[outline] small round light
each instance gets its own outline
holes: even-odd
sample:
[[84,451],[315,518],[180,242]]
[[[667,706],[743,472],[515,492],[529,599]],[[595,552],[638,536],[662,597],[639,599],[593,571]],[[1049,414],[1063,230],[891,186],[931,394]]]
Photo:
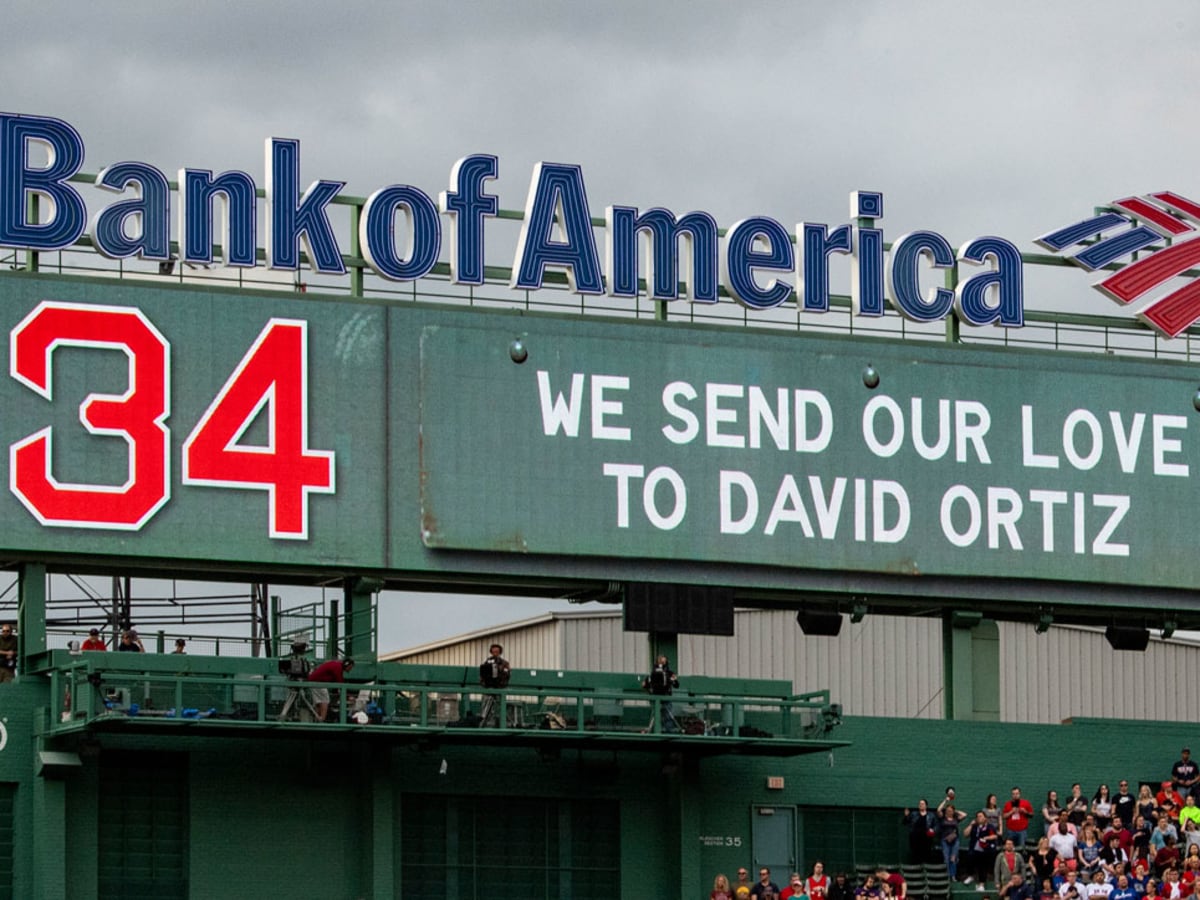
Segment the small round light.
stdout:
[[1194,395],[1192,400],[1193,406],[1197,411],[1200,411],[1200,388]]
[[863,384],[869,389],[874,390],[880,383],[880,375],[873,365],[869,364],[863,369],[862,376]]
[[515,364],[522,364],[528,359],[528,349],[520,338],[511,341],[509,352],[510,357]]

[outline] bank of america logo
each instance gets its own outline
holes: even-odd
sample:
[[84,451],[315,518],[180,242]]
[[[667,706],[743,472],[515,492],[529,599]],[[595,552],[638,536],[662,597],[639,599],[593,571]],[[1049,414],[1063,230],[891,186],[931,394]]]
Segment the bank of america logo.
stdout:
[[1154,298],[1136,315],[1172,339],[1200,319],[1200,278],[1183,276],[1200,263],[1200,204],[1166,190],[1141,197],[1130,197],[1112,202],[1111,207],[1091,218],[1042,236],[1035,242],[1054,253],[1070,254],[1068,258],[1090,272],[1139,254],[1137,258],[1093,285],[1118,303],[1127,304],[1144,297]]

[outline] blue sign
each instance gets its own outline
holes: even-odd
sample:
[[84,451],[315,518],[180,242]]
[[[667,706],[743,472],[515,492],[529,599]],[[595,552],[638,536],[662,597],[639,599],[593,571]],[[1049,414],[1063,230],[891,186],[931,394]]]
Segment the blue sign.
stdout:
[[[784,224],[767,216],[750,216],[731,225],[722,241],[714,216],[699,210],[680,216],[667,209],[607,206],[603,263],[596,240],[581,167],[540,161],[534,166],[512,268],[512,288],[541,289],[550,270],[564,273],[573,292],[627,298],[638,295],[639,236],[648,237],[646,293],[651,300],[672,301],[684,296],[693,303],[716,304],[720,283],[734,300],[751,310],[770,310],[795,297],[799,309],[816,314],[829,311],[831,255],[849,256],[855,314],[866,317],[884,316],[886,298],[900,315],[917,322],[937,321],[952,312],[971,325],[1023,326],[1023,276],[1021,255],[1015,244],[994,235],[975,238],[955,249],[938,233],[921,229],[899,237],[886,256],[882,229],[883,194],[861,191],[851,193],[849,214],[855,224],[798,223],[795,242]],[[166,261],[171,255],[171,190],[165,173],[147,163],[128,161],[105,166],[94,179],[97,188],[128,196],[89,216],[88,204],[70,180],[83,168],[84,140],[68,122],[49,117],[0,114],[0,246],[48,252],[69,247],[87,233],[98,251],[108,257]],[[484,188],[500,171],[497,157],[479,154],[458,160],[438,201],[413,185],[393,184],[374,191],[366,200],[358,226],[364,258],[379,277],[407,282],[427,275],[440,259],[444,226],[448,231],[450,280],[460,284],[482,284],[485,253],[485,221],[498,215],[499,199]],[[263,216],[267,268],[297,270],[303,248],[314,272],[344,274],[343,254],[327,210],[346,182],[320,179],[301,192],[299,140],[266,139]],[[226,266],[255,268],[258,206],[256,181],[247,172],[184,168],[178,171],[177,238],[183,263],[212,264],[215,244]],[[965,264],[975,270],[954,288],[922,289],[921,273]],[[33,194],[51,200],[48,221],[31,221],[28,199]],[[48,164],[33,164],[30,150],[44,147]]]

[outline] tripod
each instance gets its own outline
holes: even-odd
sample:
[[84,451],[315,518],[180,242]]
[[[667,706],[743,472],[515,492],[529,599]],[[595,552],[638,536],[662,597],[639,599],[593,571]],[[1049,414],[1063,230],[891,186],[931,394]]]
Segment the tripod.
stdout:
[[283,706],[278,717],[278,721],[287,721],[294,708],[296,712],[296,720],[304,722],[316,722],[318,718],[308,690],[301,687],[290,687]]

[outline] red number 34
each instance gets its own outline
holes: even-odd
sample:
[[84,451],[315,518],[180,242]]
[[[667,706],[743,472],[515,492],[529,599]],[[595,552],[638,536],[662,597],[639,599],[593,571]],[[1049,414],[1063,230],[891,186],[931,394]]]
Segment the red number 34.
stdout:
[[[10,374],[47,400],[52,400],[52,358],[55,348],[69,346],[109,349],[125,354],[128,365],[128,387],[121,395],[91,394],[81,404],[78,417],[89,433],[122,437],[128,446],[127,476],[121,485],[60,482],[51,471],[52,428],[46,426],[10,446],[10,489],[43,525],[138,530],[170,499],[169,411],[170,346],[159,330],[136,308],[44,302],[26,317],[10,334]],[[182,479],[183,484],[264,490],[268,495],[268,531],[271,538],[305,539],[308,535],[308,494],[335,492],[335,454],[331,451],[316,451],[307,447],[307,321],[271,318],[183,444]],[[249,445],[242,438],[252,422],[265,412],[268,437],[265,445]]]

